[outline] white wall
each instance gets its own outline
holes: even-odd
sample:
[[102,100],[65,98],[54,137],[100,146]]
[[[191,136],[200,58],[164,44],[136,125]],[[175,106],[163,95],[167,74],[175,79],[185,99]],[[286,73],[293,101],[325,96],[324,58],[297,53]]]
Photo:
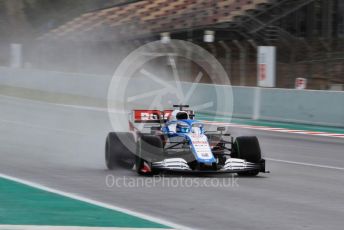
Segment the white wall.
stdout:
[[[339,127],[344,127],[344,92],[327,91],[302,90],[267,88],[260,88],[260,106],[258,110],[258,118],[265,120],[302,123],[307,124],[329,125]],[[112,76],[106,76],[84,75],[54,72],[47,72],[35,70],[16,70],[0,67],[0,85],[4,85],[38,90],[57,93],[63,93],[81,96],[94,97],[94,98],[106,100],[108,89]],[[234,107],[233,113],[233,117],[252,118],[253,116],[255,98],[257,94],[254,87],[232,87]],[[208,92],[212,89],[219,87],[223,88],[228,86],[220,86],[201,84],[200,89],[195,91],[192,102],[193,100],[196,104],[197,98],[211,99],[216,94]],[[138,81],[136,85],[131,85],[131,91],[138,87],[143,91],[151,86],[148,81]],[[211,113],[213,108],[204,111]],[[189,82],[185,84],[189,87]]]

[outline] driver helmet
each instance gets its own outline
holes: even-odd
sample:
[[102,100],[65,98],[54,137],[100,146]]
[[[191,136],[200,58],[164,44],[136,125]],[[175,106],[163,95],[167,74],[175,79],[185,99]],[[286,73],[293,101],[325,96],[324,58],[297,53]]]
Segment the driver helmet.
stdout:
[[169,118],[170,122],[172,120],[184,120],[189,119],[189,116],[187,112],[186,111],[174,110],[171,114]]
[[190,128],[189,124],[188,124],[184,122],[177,122],[176,127],[176,132],[181,133],[188,133],[190,132]]

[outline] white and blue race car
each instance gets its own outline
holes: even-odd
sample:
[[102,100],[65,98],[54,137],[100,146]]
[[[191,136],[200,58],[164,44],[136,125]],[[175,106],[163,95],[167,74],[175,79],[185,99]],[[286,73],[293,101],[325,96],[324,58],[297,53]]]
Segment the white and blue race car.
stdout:
[[[194,119],[195,116],[193,110],[184,110],[190,106],[184,105],[175,105],[179,109],[162,111],[156,110],[133,110],[133,118],[130,122],[131,132],[110,132],[106,138],[105,158],[108,169],[113,169],[120,166],[127,166],[132,167],[141,175],[153,175],[165,171],[200,173],[235,173],[245,176],[254,176],[259,174],[259,172],[265,172],[265,161],[261,156],[261,151],[257,137],[253,136],[244,136],[234,139],[229,133],[224,133],[225,127],[219,127],[214,131],[206,131],[203,123]],[[140,130],[136,128],[136,123],[143,123],[145,128]]]

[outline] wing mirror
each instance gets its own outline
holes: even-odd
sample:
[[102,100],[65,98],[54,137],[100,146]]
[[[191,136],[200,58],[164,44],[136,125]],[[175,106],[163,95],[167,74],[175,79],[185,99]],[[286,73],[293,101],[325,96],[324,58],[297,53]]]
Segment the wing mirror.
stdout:
[[226,130],[226,128],[222,126],[221,127],[217,127],[217,131],[222,132]]

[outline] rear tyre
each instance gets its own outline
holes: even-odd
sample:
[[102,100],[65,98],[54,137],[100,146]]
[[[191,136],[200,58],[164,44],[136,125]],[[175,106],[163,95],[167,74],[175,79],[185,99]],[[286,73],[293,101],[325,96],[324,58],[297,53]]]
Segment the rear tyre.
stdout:
[[[233,151],[231,155],[233,157],[243,159],[249,162],[254,163],[260,163],[262,159],[261,158],[261,151],[260,147],[259,142],[256,136],[244,136],[240,137],[237,137],[233,145]],[[243,176],[255,176],[259,174],[260,170],[258,169],[256,170],[249,171],[243,172],[239,172],[238,175]]]
[[134,154],[132,151],[136,151],[136,146],[134,137],[132,133],[126,132],[110,132],[106,138],[105,151],[105,161],[106,165],[109,170],[115,169],[117,167],[124,167],[129,168],[133,167],[135,161]]
[[150,135],[142,135],[139,141],[138,140],[137,153],[135,159],[136,172],[140,175],[153,175],[158,173],[157,169],[152,168],[152,162],[161,160],[163,157],[163,141],[162,141],[160,136]]

